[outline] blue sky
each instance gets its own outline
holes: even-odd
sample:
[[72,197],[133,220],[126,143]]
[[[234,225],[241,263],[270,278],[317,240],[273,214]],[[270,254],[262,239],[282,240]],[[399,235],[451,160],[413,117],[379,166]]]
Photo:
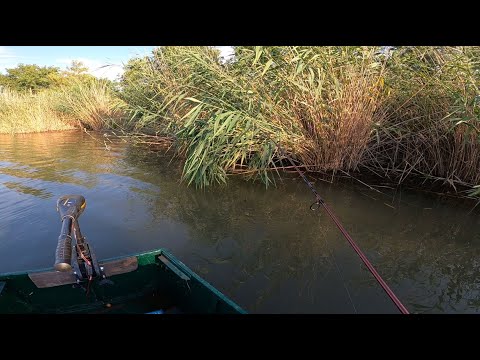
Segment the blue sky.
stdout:
[[[89,68],[89,72],[94,75],[100,77],[105,77],[113,80],[122,73],[123,65],[131,58],[151,54],[151,51],[157,46],[0,46],[0,73],[6,74],[5,68],[15,68],[19,63],[28,64],[36,64],[42,66],[55,66],[64,69],[71,64],[72,60],[77,60],[81,61]],[[228,54],[231,48],[226,46],[219,47],[223,56]]]

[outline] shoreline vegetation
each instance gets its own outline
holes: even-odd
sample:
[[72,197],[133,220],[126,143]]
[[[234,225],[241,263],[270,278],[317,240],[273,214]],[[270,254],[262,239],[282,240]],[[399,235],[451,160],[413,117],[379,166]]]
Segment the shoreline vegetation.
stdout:
[[16,133],[83,128],[91,130],[113,130],[151,148],[168,146],[184,163],[182,178],[188,184],[200,187],[226,182],[229,175],[238,174],[264,182],[267,186],[274,182],[273,172],[289,169],[280,149],[288,154],[299,166],[317,176],[351,176],[358,180],[365,176],[377,178],[377,182],[398,185],[409,183],[428,190],[434,187],[466,197],[477,198],[480,193],[480,47],[250,47],[244,46],[234,47],[234,57],[228,60],[220,59],[218,50],[212,47],[158,47],[149,56],[131,59],[125,66],[123,77],[115,83],[87,76],[78,62],[66,72],[48,75],[52,84],[35,88],[15,87],[18,75],[13,72],[0,78],[0,133]]

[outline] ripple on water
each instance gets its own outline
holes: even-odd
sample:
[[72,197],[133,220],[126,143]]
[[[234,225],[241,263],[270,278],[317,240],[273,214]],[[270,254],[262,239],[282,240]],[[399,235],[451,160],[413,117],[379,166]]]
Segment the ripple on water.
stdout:
[[[203,277],[251,312],[398,312],[323,211],[313,212],[308,209],[313,198],[301,181],[278,182],[278,188],[266,188],[261,184],[231,178],[227,187],[213,187],[203,190],[187,187],[178,180],[182,164],[170,164],[170,158],[145,153],[112,138],[79,132],[0,136],[0,272],[24,270],[52,265],[60,224],[55,208],[56,199],[63,194],[83,194],[87,199],[87,208],[80,218],[82,230],[94,247],[100,259],[161,247],[169,249],[185,263],[201,272]],[[438,313],[445,312],[480,312],[480,289],[477,276],[480,270],[480,220],[475,213],[467,214],[472,206],[462,206],[417,193],[408,192],[365,195],[368,189],[347,184],[330,184],[317,182],[316,187],[393,290],[412,312]]]

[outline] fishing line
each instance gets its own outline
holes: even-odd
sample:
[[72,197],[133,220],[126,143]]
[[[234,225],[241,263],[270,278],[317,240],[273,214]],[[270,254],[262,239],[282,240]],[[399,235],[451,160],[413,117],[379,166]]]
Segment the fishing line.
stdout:
[[[316,202],[309,207],[314,210],[312,207],[316,205],[318,209],[321,205],[333,221],[342,234],[352,247],[384,290],[400,311],[403,314],[409,314],[407,309],[398,298],[383,279],[353,239],[346,230],[333,212],[328,206],[309,181],[289,156],[282,150],[283,155],[292,165],[316,197]],[[277,144],[277,146],[280,151],[280,147]]]

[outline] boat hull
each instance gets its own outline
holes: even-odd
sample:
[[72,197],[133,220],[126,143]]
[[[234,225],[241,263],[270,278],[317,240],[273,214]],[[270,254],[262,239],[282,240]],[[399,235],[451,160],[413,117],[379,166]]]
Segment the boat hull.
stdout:
[[0,274],[0,313],[110,313],[154,313],[158,314],[179,313],[238,314],[246,313],[243,309],[195,273],[166,250],[160,249],[152,251],[100,261],[108,278],[114,284],[104,284],[98,279],[92,281],[90,285],[78,286],[74,274],[57,272],[47,269],[18,273]]

